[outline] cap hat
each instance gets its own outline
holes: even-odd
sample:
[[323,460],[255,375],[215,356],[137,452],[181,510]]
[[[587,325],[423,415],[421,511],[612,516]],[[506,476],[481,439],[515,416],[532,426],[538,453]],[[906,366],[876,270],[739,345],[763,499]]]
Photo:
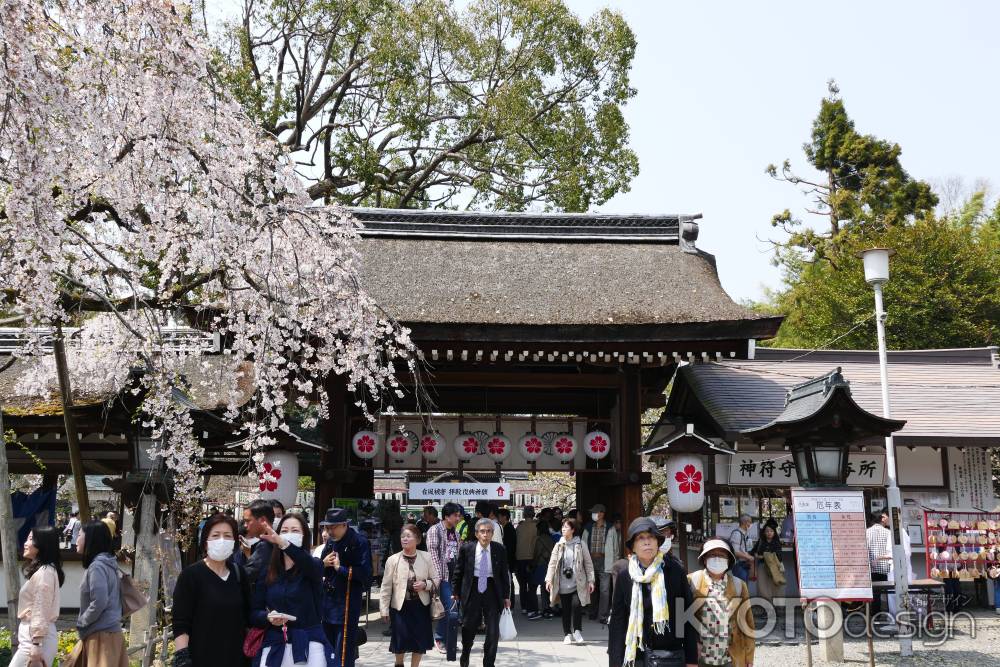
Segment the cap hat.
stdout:
[[606,507],[602,504],[598,503],[591,507],[590,512],[593,513],[606,512]]
[[735,556],[729,544],[724,539],[710,539],[704,543],[702,550],[698,558],[699,562],[704,563],[704,559],[709,552],[717,549],[721,549],[725,551],[729,560],[731,567],[735,562]]
[[349,522],[349,516],[347,510],[335,507],[328,510],[327,511],[323,520],[319,522],[319,526],[327,526],[341,524],[345,524]]
[[632,521],[629,526],[627,536],[626,545],[631,551],[635,537],[642,533],[647,532],[657,539],[658,544],[662,545],[665,539],[659,532],[654,521],[648,517],[639,517]]

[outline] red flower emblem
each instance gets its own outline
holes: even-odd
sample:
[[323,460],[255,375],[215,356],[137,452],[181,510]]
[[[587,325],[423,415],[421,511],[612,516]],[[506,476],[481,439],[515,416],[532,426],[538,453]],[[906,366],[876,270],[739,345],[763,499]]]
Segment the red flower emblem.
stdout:
[[409,443],[407,438],[402,436],[398,436],[391,441],[391,451],[398,454],[405,453],[408,449]]
[[479,445],[478,440],[474,437],[468,437],[463,443],[464,451],[468,454],[475,454],[478,450]]
[[499,455],[503,454],[505,450],[506,444],[503,439],[497,438],[492,438],[488,443],[487,447],[489,453],[495,455]]
[[530,454],[537,454],[541,452],[543,444],[539,439],[534,437],[525,441],[524,446],[526,452]]
[[679,484],[680,493],[696,493],[700,492],[702,477],[702,473],[696,469],[694,465],[689,464],[685,466],[683,471],[678,471],[675,475],[675,479]]
[[432,436],[426,436],[422,439],[421,446],[422,452],[430,454],[435,452],[437,448],[438,443],[436,439]]
[[556,451],[560,454],[570,454],[573,450],[573,442],[568,438],[561,438],[555,442],[555,447]]
[[596,436],[590,440],[591,451],[595,453],[602,453],[607,450],[608,446],[606,439],[601,436]]
[[259,490],[272,492],[276,490],[278,486],[277,480],[281,479],[282,473],[279,467],[275,466],[270,462],[265,462],[262,471],[259,475]]
[[366,435],[358,439],[356,444],[356,448],[358,452],[362,452],[364,453],[371,452],[374,450],[375,442],[370,436]]

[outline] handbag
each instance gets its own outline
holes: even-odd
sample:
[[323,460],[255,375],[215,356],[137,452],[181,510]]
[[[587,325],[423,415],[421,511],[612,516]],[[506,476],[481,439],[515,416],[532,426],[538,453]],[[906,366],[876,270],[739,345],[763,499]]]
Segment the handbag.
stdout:
[[260,652],[265,634],[265,628],[253,627],[248,630],[243,643],[243,653],[246,657],[251,658],[256,657]]
[[432,598],[430,606],[430,609],[432,620],[438,621],[444,618],[446,613],[444,606],[439,594],[435,593]]
[[122,618],[127,617],[149,604],[149,597],[136,587],[130,575],[120,571],[120,596],[122,612]]
[[666,651],[657,650],[655,651],[646,651],[644,655],[645,663],[645,667],[683,667],[685,664],[685,658],[683,650]]

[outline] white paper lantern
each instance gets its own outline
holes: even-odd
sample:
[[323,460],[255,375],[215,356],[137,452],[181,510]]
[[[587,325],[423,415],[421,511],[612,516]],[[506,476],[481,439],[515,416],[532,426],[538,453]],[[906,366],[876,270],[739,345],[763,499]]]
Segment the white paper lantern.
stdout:
[[533,432],[529,432],[519,439],[518,448],[525,461],[529,462],[535,462],[539,460],[543,452],[544,446],[544,442],[538,435]]
[[512,443],[507,437],[500,433],[495,433],[486,440],[486,453],[494,462],[499,463],[504,461],[510,454],[512,450]]
[[352,450],[357,457],[364,460],[371,460],[378,456],[380,437],[375,431],[365,430],[355,434],[352,441]]
[[583,445],[584,451],[587,457],[594,460],[601,460],[609,455],[611,447],[610,437],[607,433],[600,431],[591,431],[584,436]]
[[453,443],[453,448],[459,460],[465,462],[471,461],[478,452],[479,446],[479,441],[475,434],[468,432],[463,432],[456,437]]
[[299,466],[296,454],[285,450],[273,450],[265,453],[261,469],[258,475],[259,482],[260,498],[267,500],[276,499],[287,507],[295,504],[298,487],[298,478]]
[[435,462],[444,452],[446,443],[443,437],[438,432],[433,432],[422,435],[420,443],[421,456],[428,461]]
[[681,513],[695,512],[701,509],[704,503],[705,488],[704,462],[701,456],[685,454],[672,456],[668,459],[667,468],[667,486],[669,503],[672,509]]
[[407,433],[398,432],[390,436],[386,443],[386,448],[395,463],[403,463],[406,457],[413,452],[416,444],[414,435]]
[[577,451],[578,444],[574,437],[568,433],[562,433],[556,435],[552,443],[553,452],[555,457],[562,463],[566,463],[574,459]]

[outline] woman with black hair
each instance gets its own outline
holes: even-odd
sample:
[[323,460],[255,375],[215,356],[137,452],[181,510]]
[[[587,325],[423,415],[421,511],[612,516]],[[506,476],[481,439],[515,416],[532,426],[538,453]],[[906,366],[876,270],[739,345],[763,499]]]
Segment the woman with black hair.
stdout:
[[11,667],[27,667],[40,662],[47,667],[52,664],[57,651],[58,640],[55,622],[59,616],[60,602],[59,589],[64,582],[59,545],[60,534],[53,526],[35,527],[27,536],[23,553],[26,563],[24,570],[26,581],[21,588],[18,597],[18,648],[10,663]]
[[175,648],[173,667],[245,667],[247,660],[243,652],[243,643],[246,631],[249,602],[249,586],[245,571],[230,560],[235,548],[238,529],[235,519],[220,512],[207,518],[200,536],[200,551],[205,557],[184,569],[178,577],[173,594],[172,620]]
[[120,587],[120,571],[112,551],[112,537],[108,526],[101,521],[90,521],[83,525],[76,542],[76,547],[86,569],[80,588],[80,610],[76,625],[80,640],[71,654],[75,667],[87,667],[94,664],[103,667],[128,667],[122,624],[122,613]]
[[250,618],[252,626],[266,628],[259,657],[260,667],[279,667],[283,664],[305,664],[309,667],[327,667],[327,658],[333,650],[322,627],[323,563],[311,555],[309,549],[311,544],[308,524],[301,514],[287,512],[279,523],[277,531],[265,526],[259,537],[273,546],[269,568],[257,581],[254,587]]

